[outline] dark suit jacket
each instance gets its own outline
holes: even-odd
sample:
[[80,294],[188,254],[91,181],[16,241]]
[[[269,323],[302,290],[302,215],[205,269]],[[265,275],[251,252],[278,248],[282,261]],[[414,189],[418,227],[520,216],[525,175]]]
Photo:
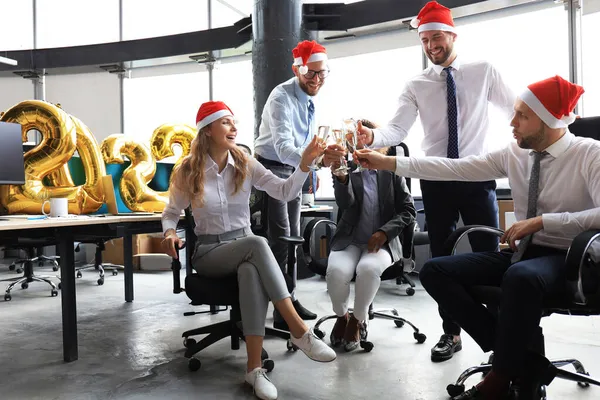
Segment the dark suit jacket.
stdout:
[[[379,209],[381,221],[387,221],[378,229],[385,233],[388,239],[386,245],[390,252],[394,262],[399,260],[402,256],[402,249],[399,236],[405,227],[416,220],[416,211],[412,197],[409,192],[404,179],[389,171],[377,171]],[[352,243],[355,228],[359,221],[363,199],[363,186],[362,173],[349,173],[349,178],[346,184],[340,183],[337,178],[333,176],[335,197],[339,210],[338,225],[331,244],[331,249],[335,251],[343,250]]]

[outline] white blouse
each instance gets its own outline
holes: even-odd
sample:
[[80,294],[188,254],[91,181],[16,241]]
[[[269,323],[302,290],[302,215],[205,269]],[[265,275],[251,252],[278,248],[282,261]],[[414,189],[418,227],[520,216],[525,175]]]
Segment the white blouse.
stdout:
[[238,192],[234,194],[234,161],[230,152],[226,167],[219,173],[217,164],[209,157],[205,165],[204,206],[199,207],[183,192],[171,184],[169,191],[169,201],[162,214],[162,221],[163,233],[170,229],[176,229],[182,211],[192,203],[192,212],[196,225],[194,231],[196,235],[220,234],[234,230],[250,227],[250,208],[249,203],[252,187],[264,191],[271,197],[284,201],[290,201],[298,196],[308,175],[299,168],[287,179],[279,178],[253,158],[248,158],[248,173],[246,179]]

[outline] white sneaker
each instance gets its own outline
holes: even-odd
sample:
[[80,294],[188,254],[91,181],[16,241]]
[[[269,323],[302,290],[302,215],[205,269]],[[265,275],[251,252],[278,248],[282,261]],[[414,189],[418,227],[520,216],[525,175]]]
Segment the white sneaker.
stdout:
[[245,378],[245,382],[252,386],[256,397],[263,400],[276,400],[278,396],[277,390],[270,380],[267,376],[267,370],[259,367],[251,371],[246,373]]
[[336,352],[315,335],[311,327],[301,338],[296,338],[292,335],[290,335],[292,343],[306,354],[311,360],[322,362],[330,362],[336,359]]

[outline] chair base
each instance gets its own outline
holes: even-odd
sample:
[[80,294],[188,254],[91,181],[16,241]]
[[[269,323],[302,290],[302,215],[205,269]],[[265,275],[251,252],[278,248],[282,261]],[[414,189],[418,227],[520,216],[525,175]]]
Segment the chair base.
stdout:
[[[240,340],[244,341],[244,337],[239,316],[239,310],[232,308],[230,311],[230,317],[228,320],[202,327],[186,331],[182,333],[183,343],[186,349],[184,356],[189,359],[188,366],[191,371],[197,371],[201,365],[200,361],[194,357],[195,354],[215,343],[230,336],[232,350],[239,350],[240,346]],[[287,340],[287,346],[288,350],[297,350],[291,343],[289,332],[267,327],[265,329],[265,336],[272,336]],[[274,367],[274,362],[270,360],[267,352],[263,347],[261,357],[263,364],[263,368],[270,372]],[[189,337],[198,335],[207,335],[199,341]],[[194,315],[200,313],[207,313],[212,311],[203,312],[187,313],[183,315]]]
[[[556,378],[568,380],[576,382],[581,387],[588,387],[590,385],[600,386],[600,381],[597,380],[589,376],[581,362],[575,359],[550,360],[550,362],[557,368]],[[470,377],[478,373],[486,374],[490,372],[492,368],[492,364],[486,363],[479,366],[470,367],[461,374],[455,383],[447,386],[447,391],[451,398],[458,395],[465,391],[465,381]],[[546,388],[543,384],[539,389],[540,400],[546,400]],[[576,372],[567,371],[561,368],[562,366],[573,365]]]
[[[52,270],[56,272],[59,270],[59,266],[58,261],[61,258],[58,256],[50,256],[40,255],[30,259],[26,258],[18,259],[12,262],[9,266],[9,270],[13,271],[14,269],[18,273],[22,273],[24,269],[24,264],[29,261],[32,263],[38,262],[38,266],[43,266],[46,261],[52,264]],[[19,268],[15,268],[17,264],[21,264]]]
[[81,278],[82,275],[81,271],[92,269],[98,271],[99,277],[97,281],[97,285],[103,285],[105,277],[105,271],[111,271],[113,276],[118,275],[118,270],[124,268],[121,266],[109,263],[103,263],[101,264],[87,264],[83,266],[76,269],[76,278]]
[[397,285],[401,285],[405,284],[410,286],[406,289],[406,294],[409,296],[413,296],[415,293],[415,289],[416,285],[414,281],[410,276],[408,272],[403,272],[402,275],[396,278],[396,283]]
[[[7,288],[5,292],[4,299],[6,301],[12,300],[11,290],[17,285],[20,284],[22,289],[27,289],[30,282],[45,282],[51,286],[51,297],[55,297],[58,296],[58,292],[57,287],[51,280],[46,277],[36,276],[35,275],[28,277],[24,276],[13,281]],[[58,287],[60,289],[60,282]]]
[[[421,332],[413,323],[399,316],[398,312],[395,308],[381,309],[373,310],[372,305],[369,309],[369,320],[376,318],[381,318],[393,320],[396,326],[400,328],[407,324],[414,329],[413,336],[420,345],[426,341],[426,335]],[[317,336],[322,339],[325,337],[325,332],[320,329],[321,324],[328,320],[336,319],[338,315],[330,315],[321,318],[318,320],[313,329]],[[368,329],[365,329],[361,334],[361,339],[360,344],[361,348],[367,352],[370,352],[374,347],[373,343],[367,340],[368,334]],[[353,309],[349,307],[349,312],[352,313]]]

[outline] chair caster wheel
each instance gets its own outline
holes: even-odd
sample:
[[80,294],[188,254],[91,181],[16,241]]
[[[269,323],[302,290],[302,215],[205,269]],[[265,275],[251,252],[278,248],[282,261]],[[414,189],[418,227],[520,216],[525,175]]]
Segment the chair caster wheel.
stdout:
[[410,287],[406,289],[406,294],[409,296],[413,296],[415,293],[415,289],[411,287]]
[[403,327],[404,326],[404,322],[399,320],[394,320],[395,325],[399,328]]
[[54,289],[52,290],[51,291],[51,297],[57,297],[58,295],[58,291]]
[[113,270],[112,273],[113,277],[114,276],[118,275],[118,271],[117,270]]
[[288,339],[287,343],[286,343],[288,352],[289,351],[294,351],[295,353],[298,349],[298,347],[291,342],[291,339]]
[[273,360],[269,359],[265,359],[262,363],[262,367],[268,371],[266,372],[270,372],[273,370],[275,365]]
[[465,389],[465,388],[464,384],[458,385],[453,384],[449,384],[446,389],[449,396],[454,397],[459,395],[463,393]]
[[22,268],[18,268],[17,270],[16,268],[16,273],[19,273],[17,274],[23,273],[23,269]]
[[104,283],[104,278],[100,278],[97,280],[97,284],[100,286],[102,286]]
[[199,370],[201,366],[201,364],[200,360],[196,359],[197,358],[191,357],[188,363],[188,367],[190,371],[194,372]]
[[28,284],[27,282],[23,282],[21,285],[22,290],[23,289],[27,289],[29,285]]
[[10,271],[14,271],[16,269],[16,265],[15,264],[11,264],[10,266],[9,264],[9,269]]
[[374,347],[374,345],[372,342],[366,341],[361,341],[360,343],[360,347],[366,352],[371,352]]
[[59,267],[55,266],[54,267],[53,265],[52,270],[55,272],[59,270]]
[[10,294],[5,294],[4,296],[4,300],[7,301],[11,301],[12,297]]
[[76,276],[76,278],[80,278],[82,277],[82,273],[79,271],[77,271]]
[[415,332],[414,335],[415,340],[420,344],[424,343],[426,340],[426,335],[422,333],[418,332]]
[[[589,383],[585,382],[577,382],[577,384],[579,387],[586,388],[590,386]],[[590,374],[588,372],[584,372],[581,374],[589,376]]]
[[318,328],[314,328],[313,331],[318,338],[322,340],[325,336],[325,332],[324,332]]
[[185,338],[184,337],[183,342],[184,347],[189,348],[193,347],[196,343],[196,340],[192,338]]
[[62,290],[62,284],[59,282],[57,286],[59,290]]

